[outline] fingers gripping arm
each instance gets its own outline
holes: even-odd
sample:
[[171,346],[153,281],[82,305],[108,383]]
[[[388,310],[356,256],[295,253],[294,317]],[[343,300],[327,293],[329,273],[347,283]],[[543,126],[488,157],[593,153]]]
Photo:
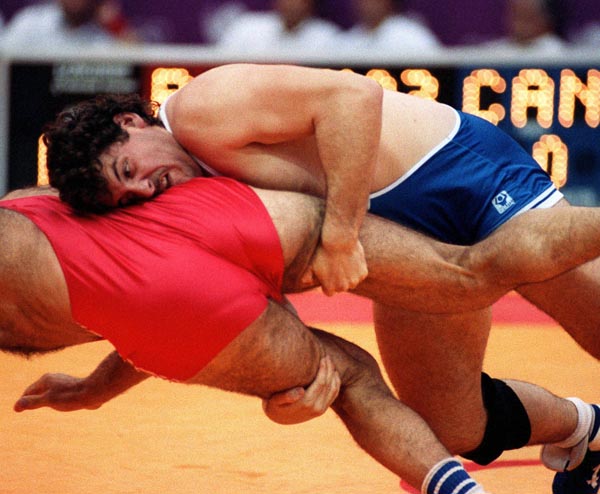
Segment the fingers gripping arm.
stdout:
[[368,198],[375,169],[381,131],[383,90],[374,81],[351,74],[344,79],[340,78],[340,83],[315,118],[315,134],[320,157],[326,177],[327,184],[325,217],[322,229],[320,247],[312,266],[327,295],[353,288],[367,275],[363,249],[358,238],[361,225],[368,206]]
[[[256,185],[268,181],[271,188],[288,189],[299,185],[285,180],[287,172],[265,178],[260,166],[290,166],[304,168],[312,178],[310,192],[322,194],[326,199],[326,212],[321,238],[320,255],[315,258],[314,275],[323,284],[326,294],[351,289],[366,276],[367,270],[358,232],[366,211],[381,137],[383,89],[377,82],[363,76],[348,72],[283,65],[231,64],[208,71],[177,92],[170,106],[174,114],[174,132],[179,141],[194,154],[204,157],[222,173]],[[228,80],[243,81],[243,85],[223,83]],[[283,163],[278,158],[279,154],[283,155]],[[256,159],[257,151],[261,159]]]
[[285,425],[301,423],[317,417],[325,413],[338,396],[341,384],[340,376],[329,357],[325,356],[321,360],[318,372],[313,382],[307,387],[297,387],[273,395],[268,399],[263,401],[263,409],[266,415],[274,422]]

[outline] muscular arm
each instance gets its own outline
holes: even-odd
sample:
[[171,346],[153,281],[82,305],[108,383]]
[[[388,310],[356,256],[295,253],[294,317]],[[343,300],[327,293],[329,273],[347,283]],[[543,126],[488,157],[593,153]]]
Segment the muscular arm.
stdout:
[[251,184],[269,188],[310,191],[326,197],[326,212],[321,234],[320,250],[313,262],[314,272],[327,294],[355,287],[367,275],[363,251],[358,239],[358,232],[365,214],[379,146],[383,90],[376,82],[353,73],[289,66],[228,65],[206,72],[176,93],[167,107],[175,137],[189,150],[223,173]]

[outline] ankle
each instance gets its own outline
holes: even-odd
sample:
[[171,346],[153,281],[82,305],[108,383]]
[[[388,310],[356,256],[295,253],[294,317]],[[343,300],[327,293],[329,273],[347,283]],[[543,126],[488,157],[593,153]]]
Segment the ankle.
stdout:
[[568,437],[561,441],[553,444],[558,447],[568,449],[578,444],[585,438],[589,438],[590,433],[594,423],[595,415],[592,406],[577,398],[565,398],[574,405],[577,411],[577,424],[575,430]]
[[591,406],[593,410],[593,414],[594,418],[589,434],[589,449],[593,451],[600,451],[600,405],[593,404]]
[[448,458],[436,464],[429,472],[423,482],[421,489],[421,494],[449,494],[460,491],[465,494],[483,494],[484,490],[466,471],[461,463],[454,458]]

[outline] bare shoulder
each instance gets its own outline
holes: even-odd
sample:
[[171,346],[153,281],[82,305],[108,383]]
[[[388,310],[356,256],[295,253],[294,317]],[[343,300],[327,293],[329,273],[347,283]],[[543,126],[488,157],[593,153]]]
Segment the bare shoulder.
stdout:
[[2,246],[7,246],[8,242],[15,243],[19,243],[22,241],[19,237],[28,238],[34,232],[39,230],[34,224],[23,215],[12,210],[2,207],[2,203],[0,201],[0,239],[3,243]]
[[293,141],[314,134],[314,122],[325,119],[335,109],[352,105],[360,111],[364,109],[374,110],[380,103],[382,89],[375,81],[353,73],[326,69],[287,65],[232,64],[216,67],[200,75],[173,95],[166,110],[176,139],[190,151],[204,159],[225,161],[228,157],[221,154],[230,150],[234,152],[256,143],[269,144]]
[[1,197],[0,196],[0,200],[9,200],[26,197],[41,195],[48,195],[57,196],[59,195],[57,190],[49,186],[39,186],[37,187],[31,187],[19,189],[16,189],[7,193],[7,194]]
[[288,88],[290,78],[284,66],[272,66],[252,64],[231,64],[217,67],[202,73],[172,96],[166,109],[168,118],[176,139],[191,151],[201,153],[216,147],[221,152],[229,148],[239,148],[256,139],[257,127],[261,129],[265,124],[272,121],[273,105],[281,112],[282,106],[274,104],[280,101],[290,101],[289,93],[282,95],[283,87]]
[[251,96],[272,95],[274,91],[287,90],[292,87],[308,89],[316,85],[321,85],[329,81],[342,81],[349,78],[366,79],[356,74],[328,69],[282,64],[261,64],[240,63],[223,65],[210,69],[199,75],[175,94],[173,99],[187,102],[195,101],[198,94],[204,94],[203,103],[208,104],[217,104],[224,101],[218,97],[225,95],[231,98]]
[[249,75],[252,71],[249,64],[231,64],[216,67],[203,72],[172,95],[166,109],[168,118],[175,130],[191,123],[199,131],[199,123],[215,125],[222,122],[224,116],[240,97],[248,91]]
[[215,82],[238,81],[239,78],[243,78],[243,82],[251,83],[256,80],[285,77],[289,74],[296,75],[300,73],[305,74],[315,74],[329,71],[329,69],[322,69],[290,64],[267,64],[245,63],[236,63],[234,64],[227,64],[215,67],[203,73],[196,78],[199,82],[204,83],[211,84]]
[[53,251],[48,241],[39,228],[23,215],[17,212],[0,207],[0,284],[5,287],[9,287],[13,292],[30,292],[35,287],[36,273],[48,270],[48,275],[52,274],[52,257]]
[[202,104],[206,107],[222,104],[226,102],[222,97],[231,98],[241,94],[240,89],[243,88],[242,95],[255,87],[261,88],[272,79],[274,72],[283,72],[281,68],[277,69],[269,66],[253,64],[230,64],[216,67],[203,72],[174,94],[170,104],[177,108],[177,112],[184,110],[180,106],[187,107],[191,104],[195,105]]
[[54,291],[59,292],[64,282],[61,268],[52,246],[45,234],[28,218],[22,214],[2,207],[0,201],[0,273],[2,280],[25,286],[40,288],[40,293],[48,290],[47,296],[52,298],[49,293]]

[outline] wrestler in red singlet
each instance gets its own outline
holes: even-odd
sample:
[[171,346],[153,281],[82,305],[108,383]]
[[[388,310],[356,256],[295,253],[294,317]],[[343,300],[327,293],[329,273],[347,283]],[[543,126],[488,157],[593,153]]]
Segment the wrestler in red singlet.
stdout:
[[48,237],[61,265],[68,287],[73,318],[80,324],[110,341],[123,357],[141,369],[172,380],[185,380],[194,376],[220,351],[264,311],[268,297],[280,301],[284,266],[280,242],[273,224],[261,201],[251,189],[233,180],[224,178],[198,178],[169,190],[152,201],[115,211],[107,215],[84,217],[76,215],[55,197],[39,196],[0,202],[0,206],[24,214]]

